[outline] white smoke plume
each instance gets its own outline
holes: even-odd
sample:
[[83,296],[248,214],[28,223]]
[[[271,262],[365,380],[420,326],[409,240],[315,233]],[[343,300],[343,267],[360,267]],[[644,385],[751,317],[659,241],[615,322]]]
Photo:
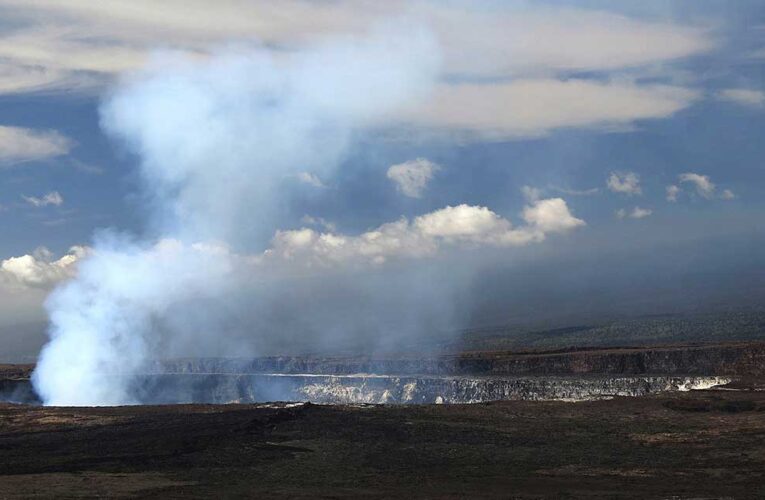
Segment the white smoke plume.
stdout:
[[80,262],[77,277],[55,290],[46,304],[51,319],[50,340],[41,353],[32,381],[46,405],[99,405],[136,403],[129,384],[150,358],[161,351],[160,330],[183,339],[184,318],[194,310],[182,305],[205,300],[206,313],[215,317],[215,299],[229,293],[237,278],[230,251],[263,250],[280,222],[278,180],[308,171],[327,176],[342,160],[357,129],[376,125],[395,111],[422,98],[429,90],[438,71],[439,51],[429,34],[410,27],[405,33],[386,30],[363,38],[328,41],[315,48],[277,54],[255,47],[234,47],[195,60],[172,53],[159,54],[148,68],[121,83],[102,105],[102,128],[139,159],[143,193],[151,225],[146,235],[139,239],[112,233],[96,235],[92,255]]

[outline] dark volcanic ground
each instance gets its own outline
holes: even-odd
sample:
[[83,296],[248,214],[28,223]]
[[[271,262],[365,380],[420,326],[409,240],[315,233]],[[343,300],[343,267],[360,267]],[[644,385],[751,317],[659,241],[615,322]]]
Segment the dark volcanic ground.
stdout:
[[48,408],[0,404],[0,498],[59,497],[135,497],[139,498],[198,497],[372,497],[663,498],[765,498],[765,393],[748,384],[738,383],[730,390],[713,390],[577,403],[516,401],[469,405],[359,406],[189,405],[100,408]]

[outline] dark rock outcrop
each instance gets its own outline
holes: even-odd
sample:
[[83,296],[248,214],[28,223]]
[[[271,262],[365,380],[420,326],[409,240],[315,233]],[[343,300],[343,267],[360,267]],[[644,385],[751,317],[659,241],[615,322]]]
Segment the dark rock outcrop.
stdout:
[[504,376],[601,374],[606,375],[643,375],[648,374],[765,376],[765,342],[740,343],[643,348],[577,349],[554,352],[477,352],[427,358],[359,357],[269,357],[250,359],[211,358],[170,360],[155,363],[148,371],[157,373],[265,373],[347,375],[361,373],[396,375],[500,375]]

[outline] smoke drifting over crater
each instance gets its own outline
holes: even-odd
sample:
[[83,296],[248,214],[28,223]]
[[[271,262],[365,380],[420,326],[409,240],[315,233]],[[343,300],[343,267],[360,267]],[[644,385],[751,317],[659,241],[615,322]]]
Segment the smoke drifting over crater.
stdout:
[[414,31],[404,34],[381,33],[364,39],[330,41],[312,50],[275,56],[266,50],[250,47],[234,47],[197,61],[173,54],[159,54],[148,68],[124,81],[102,105],[102,125],[104,130],[140,158],[140,171],[146,203],[150,204],[150,232],[145,239],[135,242],[123,235],[101,234],[96,238],[92,256],[80,264],[78,277],[55,291],[48,301],[51,340],[42,353],[33,380],[46,404],[115,404],[132,402],[128,393],[130,378],[150,356],[158,356],[154,331],[174,331],[188,305],[201,300],[206,308],[215,308],[214,298],[226,296],[236,284],[229,248],[248,250],[265,244],[279,222],[277,182],[301,171],[328,172],[339,164],[356,127],[365,126],[426,93],[438,69],[438,50],[428,34]]
[[[585,224],[570,214],[563,199],[530,200],[520,228],[484,207],[450,206],[407,222],[403,219],[354,237],[303,229],[280,231],[289,221],[279,213],[290,195],[279,188],[283,181],[306,172],[327,179],[342,162],[358,130],[390,124],[397,112],[426,98],[439,73],[439,50],[436,41],[426,32],[409,27],[406,32],[383,30],[363,38],[334,39],[307,50],[276,52],[252,46],[236,46],[196,59],[171,53],[158,54],[146,69],[125,79],[102,103],[102,129],[139,161],[142,196],[148,216],[146,235],[138,237],[111,232],[97,233],[88,256],[79,263],[76,278],[59,286],[46,302],[51,321],[50,340],[41,353],[33,381],[45,404],[101,405],[137,403],[130,383],[151,359],[176,356],[258,355],[268,346],[289,343],[295,335],[314,336],[318,342],[350,343],[358,331],[368,332],[371,348],[385,347],[423,332],[452,328],[461,311],[454,296],[467,268],[444,275],[432,264],[421,262],[416,271],[396,269],[390,258],[432,256],[441,245],[510,246],[542,241],[547,233],[565,231]],[[366,266],[362,280],[353,267],[337,268],[333,254]],[[381,264],[392,266],[388,274],[378,270]]]

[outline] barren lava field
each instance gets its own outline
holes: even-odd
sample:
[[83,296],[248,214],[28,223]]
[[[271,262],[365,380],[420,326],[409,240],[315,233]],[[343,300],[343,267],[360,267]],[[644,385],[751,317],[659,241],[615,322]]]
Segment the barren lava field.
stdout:
[[[322,405],[306,404],[188,405],[66,408],[0,404],[0,498],[61,497],[202,498],[239,497],[275,498],[290,497],[415,497],[448,498],[477,497],[532,498],[765,498],[765,386],[760,378],[743,376],[744,366],[761,366],[761,348],[754,344],[723,363],[738,375],[735,382],[714,389],[582,402],[507,401],[466,405]],[[29,367],[4,366],[5,379],[27,376]]]

